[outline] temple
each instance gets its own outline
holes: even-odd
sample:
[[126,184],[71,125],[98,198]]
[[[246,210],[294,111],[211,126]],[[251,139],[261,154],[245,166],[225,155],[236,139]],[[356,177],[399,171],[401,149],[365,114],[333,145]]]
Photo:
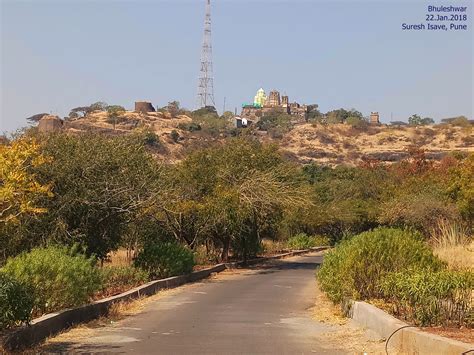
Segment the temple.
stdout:
[[252,104],[243,104],[242,107],[241,117],[249,119],[253,121],[258,121],[262,116],[271,111],[277,111],[293,116],[297,119],[305,120],[307,115],[308,109],[306,105],[301,105],[297,102],[289,103],[289,97],[285,95],[281,96],[279,91],[275,90],[270,91],[268,98],[263,88],[260,88],[254,97],[254,100]]

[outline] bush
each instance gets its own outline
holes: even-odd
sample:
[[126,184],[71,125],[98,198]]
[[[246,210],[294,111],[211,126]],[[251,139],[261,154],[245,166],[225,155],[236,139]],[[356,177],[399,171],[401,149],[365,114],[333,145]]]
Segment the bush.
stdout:
[[421,270],[423,271],[390,273],[384,279],[381,284],[384,296],[389,300],[394,307],[393,311],[397,315],[422,326],[439,325],[474,326],[474,320],[471,312],[473,304],[471,294],[474,287],[474,273],[466,271],[452,271],[448,270],[437,272],[429,270]]
[[99,290],[101,286],[101,279],[99,271],[95,266],[95,259],[87,257],[65,247],[52,246],[45,248],[37,248],[28,253],[24,253],[8,260],[6,264],[1,270],[18,281],[31,287],[34,300],[33,313],[36,315],[69,307],[80,305],[87,302],[95,291]]
[[309,236],[305,233],[301,233],[289,238],[287,242],[287,248],[294,250],[300,250],[312,248],[312,247],[330,245],[330,241],[329,238],[322,236]]
[[149,277],[149,273],[147,271],[131,266],[108,266],[101,269],[102,278],[103,282],[103,295],[114,295],[140,285],[148,281]]
[[441,269],[444,265],[422,241],[418,234],[406,230],[387,228],[378,228],[371,231],[362,233],[342,242],[325,256],[325,260],[317,275],[322,288],[333,302],[343,302],[346,298],[359,299],[379,298],[381,295],[380,284],[384,276],[391,272],[397,272],[422,269],[437,271]]
[[138,267],[150,273],[151,276],[155,278],[164,278],[189,273],[193,270],[194,263],[194,255],[190,250],[174,242],[161,242],[159,243],[148,243],[140,253],[139,253],[134,261],[136,267]]
[[175,130],[172,130],[170,134],[170,136],[173,142],[175,142],[175,143],[179,141],[180,137],[179,133]]
[[200,131],[202,128],[200,124],[193,122],[189,123],[180,123],[178,124],[178,128],[186,131],[192,132],[196,131]]
[[0,272],[0,330],[3,329],[8,328],[21,323],[28,323],[31,318],[31,313],[33,306],[33,298],[30,291],[27,287],[11,277],[5,274]]

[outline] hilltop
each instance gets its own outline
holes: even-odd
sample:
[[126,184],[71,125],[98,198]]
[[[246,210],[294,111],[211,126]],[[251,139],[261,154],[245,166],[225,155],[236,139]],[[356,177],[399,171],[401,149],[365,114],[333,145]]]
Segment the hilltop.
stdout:
[[180,161],[188,150],[208,145],[215,141],[220,141],[232,136],[241,135],[252,135],[264,142],[272,142],[279,146],[283,154],[293,160],[303,164],[314,162],[329,165],[347,164],[355,165],[367,159],[372,159],[388,162],[397,161],[407,156],[407,148],[414,147],[424,150],[428,158],[439,159],[449,152],[474,152],[473,126],[469,123],[459,126],[448,124],[417,126],[407,126],[369,125],[357,127],[346,124],[327,124],[304,122],[297,122],[283,130],[259,130],[255,125],[247,128],[235,129],[234,118],[192,118],[189,112],[172,116],[167,112],[154,112],[140,113],[132,111],[126,111],[113,121],[104,111],[94,111],[83,117],[65,121],[62,129],[72,133],[91,131],[113,135],[128,134],[137,130],[145,130],[157,136],[161,149],[154,151],[157,156],[168,161]]

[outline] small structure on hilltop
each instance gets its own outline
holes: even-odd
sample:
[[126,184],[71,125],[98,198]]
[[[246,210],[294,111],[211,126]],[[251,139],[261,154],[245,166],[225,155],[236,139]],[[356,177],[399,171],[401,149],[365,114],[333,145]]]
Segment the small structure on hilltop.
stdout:
[[139,101],[135,102],[135,112],[144,113],[152,112],[156,112],[155,108],[153,106],[150,102],[144,101]]
[[53,115],[45,115],[39,120],[38,127],[38,131],[44,133],[48,133],[61,131],[64,127],[64,121],[57,116]]
[[294,116],[299,120],[302,119],[302,120],[306,119],[308,111],[307,105],[301,105],[296,102],[290,104],[288,95],[280,96],[280,92],[276,90],[272,90],[267,97],[262,87],[257,92],[254,98],[253,104],[242,104],[241,118],[242,117],[258,121],[263,115],[269,112],[278,112]]
[[379,113],[377,112],[371,112],[370,117],[370,124],[376,125],[380,124],[380,120]]
[[235,118],[235,124],[236,128],[246,128],[251,122],[252,121],[248,121],[246,118],[236,117]]

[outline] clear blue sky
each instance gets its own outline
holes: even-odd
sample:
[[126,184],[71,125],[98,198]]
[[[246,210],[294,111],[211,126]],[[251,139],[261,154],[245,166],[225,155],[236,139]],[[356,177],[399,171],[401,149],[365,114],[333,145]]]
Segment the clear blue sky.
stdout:
[[[212,6],[215,90],[217,108],[221,112],[224,96],[231,110],[252,99],[260,85],[267,91],[274,88],[302,103],[318,103],[323,112],[337,108],[355,108],[367,115],[372,111],[379,111],[383,121],[388,122],[393,111],[393,120],[405,120],[414,113],[438,119],[463,114],[473,118],[473,20],[468,20],[469,32],[401,31],[401,23],[420,23],[424,21],[428,5],[467,5],[469,17],[473,16],[473,1],[380,0],[376,1],[299,0],[272,1],[214,0]],[[117,1],[103,0],[87,1],[1,0],[1,131],[11,131],[26,124],[25,117],[42,112],[50,112],[64,116],[73,107],[89,104],[99,100],[132,108],[134,100],[148,100],[159,107],[175,99],[190,109],[195,105],[204,13],[204,0],[182,1]]]

